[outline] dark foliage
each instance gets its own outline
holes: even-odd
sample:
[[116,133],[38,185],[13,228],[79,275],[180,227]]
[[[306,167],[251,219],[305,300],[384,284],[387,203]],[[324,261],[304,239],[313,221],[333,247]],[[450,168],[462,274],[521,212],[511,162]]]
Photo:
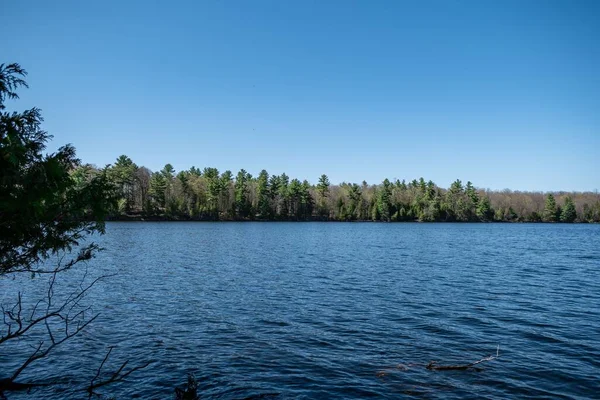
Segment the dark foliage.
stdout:
[[[0,145],[0,274],[18,271],[36,271],[35,266],[50,255],[62,250],[69,250],[78,245],[85,236],[97,231],[103,233],[105,220],[114,199],[111,194],[109,182],[104,172],[89,169],[84,173],[71,145],[62,146],[56,153],[43,155],[43,151],[51,136],[41,129],[42,117],[39,109],[35,108],[21,112],[7,112],[4,100],[18,98],[16,91],[20,86],[27,86],[22,78],[27,74],[18,64],[0,66]],[[80,253],[80,258],[90,258],[95,247],[89,246]],[[78,169],[78,180],[73,174]]]

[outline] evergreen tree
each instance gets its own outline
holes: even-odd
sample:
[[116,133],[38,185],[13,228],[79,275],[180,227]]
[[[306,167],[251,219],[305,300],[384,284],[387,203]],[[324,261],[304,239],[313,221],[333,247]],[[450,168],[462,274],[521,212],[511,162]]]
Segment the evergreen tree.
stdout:
[[175,174],[175,170],[171,164],[166,164],[161,171],[161,172],[165,178],[168,183],[172,183],[171,182],[174,178]]
[[472,205],[476,207],[479,201],[479,195],[470,181],[468,181],[466,186],[466,190],[465,191],[468,197],[471,201]]
[[294,219],[299,219],[302,214],[302,210],[300,209],[302,190],[302,186],[301,182],[297,179],[292,179],[289,185],[289,200],[290,214],[296,218]]
[[288,185],[289,187],[289,177],[284,173],[282,173],[279,178],[278,197],[278,205],[277,205],[279,212],[280,217],[284,219],[288,217],[289,213],[289,209],[290,195]]
[[166,164],[160,172],[164,179],[164,208],[168,215],[173,216],[178,213],[178,203],[176,198],[173,192],[173,185],[175,177],[175,170],[171,164]]
[[360,218],[360,209],[359,205],[362,198],[362,194],[360,186],[356,184],[353,184],[348,186],[348,193],[349,203],[346,211],[348,219],[354,220]]
[[425,196],[427,191],[427,186],[426,182],[423,177],[421,177],[418,183],[419,189],[422,195]]
[[272,214],[269,197],[270,190],[269,185],[269,175],[266,170],[263,169],[260,173],[257,182],[257,192],[258,202],[257,206],[259,215],[261,219],[270,219],[272,216]]
[[188,171],[180,171],[176,176],[173,186],[174,199],[171,202],[171,212],[184,214],[186,217],[190,217],[194,216],[194,206],[196,201],[195,196],[190,186],[190,180],[193,175]]
[[385,179],[382,184],[381,188],[378,192],[377,202],[377,206],[379,218],[384,221],[390,221],[391,217],[390,213],[391,203],[391,182],[387,179]]
[[221,192],[221,182],[218,168],[206,167],[203,172],[203,176],[207,181],[207,195],[208,211],[214,218],[218,218],[218,214],[219,196]]
[[561,211],[560,218],[561,222],[566,222],[571,223],[575,221],[577,217],[575,205],[571,197],[567,196],[564,201],[564,205]]
[[272,201],[275,201],[279,193],[279,187],[280,185],[279,180],[279,176],[275,175],[272,175],[269,180],[269,185],[268,183],[269,191],[269,195]]
[[154,172],[151,176],[149,187],[149,195],[153,204],[156,209],[165,209],[166,206],[165,201],[166,201],[165,194],[167,185],[165,177],[162,173],[158,172]]
[[436,192],[435,189],[435,185],[433,181],[429,180],[427,183],[426,194],[426,199],[428,200],[432,200],[435,196]]
[[235,183],[235,204],[237,216],[243,218],[248,218],[250,211],[250,203],[248,197],[248,183],[251,177],[243,168],[237,175]]
[[302,183],[301,193],[300,197],[302,213],[303,219],[306,220],[312,216],[312,214],[314,203],[312,197],[310,193],[310,183],[305,179]]
[[236,213],[235,206],[235,201],[231,203],[231,187],[233,180],[233,175],[230,170],[226,170],[226,171],[222,173],[219,182],[218,209],[219,215],[224,214],[229,217],[233,217]]
[[130,158],[125,155],[120,155],[114,165],[108,169],[108,176],[111,182],[115,184],[117,192],[119,195],[120,212],[128,212],[132,210],[134,203],[134,189],[137,167]]
[[493,219],[494,212],[493,212],[489,198],[486,196],[480,200],[478,205],[477,206],[476,214],[478,218],[482,221],[489,221]]
[[326,198],[328,197],[330,184],[328,176],[324,174],[319,177],[319,181],[316,187],[317,192],[318,196],[318,212],[321,217],[329,218],[329,211],[327,208]]
[[464,197],[464,189],[461,180],[458,179],[452,183],[448,191],[446,192],[444,202],[442,207],[449,221],[467,221],[468,219],[467,204]]
[[549,193],[547,196],[543,216],[543,222],[556,222],[558,219],[558,210],[556,202],[554,197],[552,193]]
[[192,166],[189,170],[189,172],[190,174],[198,177],[202,176],[202,171],[194,166]]
[[328,177],[324,174],[319,177],[319,181],[317,185],[317,191],[320,197],[322,198],[326,197],[329,193],[329,189],[330,183]]

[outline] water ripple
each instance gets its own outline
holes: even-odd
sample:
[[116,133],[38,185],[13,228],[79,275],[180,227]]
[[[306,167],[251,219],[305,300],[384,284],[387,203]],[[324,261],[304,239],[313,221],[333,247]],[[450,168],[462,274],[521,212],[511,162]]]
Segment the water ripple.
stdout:
[[[90,380],[108,345],[116,345],[114,366],[128,358],[132,364],[154,360],[150,367],[108,390],[120,398],[172,398],[174,387],[185,382],[187,372],[196,374],[202,398],[229,399],[264,399],[437,398],[450,399],[545,398],[584,399],[598,397],[600,362],[600,226],[582,225],[475,224],[177,223],[110,223],[101,243],[107,250],[89,265],[98,274],[118,271],[118,275],[101,285],[87,299],[103,313],[94,326],[43,363],[34,364],[26,377],[47,382],[61,375],[60,385],[31,393],[36,398],[56,399],[80,397],[75,387]],[[483,371],[429,371],[423,366],[432,359],[445,364],[469,363],[494,352],[500,344],[501,358],[483,365]],[[0,280],[0,300],[7,301],[15,290],[23,285],[34,294],[36,282]],[[9,371],[28,350],[21,346],[10,353],[0,351],[0,366]],[[11,399],[32,398],[21,394],[10,395]]]

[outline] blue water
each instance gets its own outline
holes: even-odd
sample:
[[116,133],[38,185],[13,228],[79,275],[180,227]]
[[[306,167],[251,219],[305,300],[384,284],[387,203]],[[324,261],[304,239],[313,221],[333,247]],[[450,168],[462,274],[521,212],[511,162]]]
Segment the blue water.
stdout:
[[[442,399],[545,398],[583,399],[600,397],[600,225],[489,224],[263,223],[108,223],[107,234],[98,240],[106,249],[89,264],[89,274],[118,273],[98,285],[86,299],[102,314],[84,334],[63,347],[47,360],[33,364],[20,380],[61,378],[62,384],[32,391],[30,395],[10,393],[9,398],[84,398],[78,388],[91,379],[108,345],[116,345],[108,370],[128,358],[131,365],[153,360],[151,366],[100,392],[120,398],[173,398],[173,388],[184,383],[188,372],[197,376],[201,398],[240,399],[249,397],[286,399],[415,398]],[[429,371],[424,364],[435,359],[441,364],[465,364],[495,353],[498,345],[501,351],[498,359],[481,364],[482,371]],[[17,363],[18,352],[5,353],[0,345],[0,371]],[[19,281],[0,280],[4,301]]]

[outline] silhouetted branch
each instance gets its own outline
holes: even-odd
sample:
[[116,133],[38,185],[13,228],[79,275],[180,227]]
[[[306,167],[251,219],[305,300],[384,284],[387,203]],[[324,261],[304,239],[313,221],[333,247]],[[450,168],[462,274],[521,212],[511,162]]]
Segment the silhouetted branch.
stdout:
[[[30,356],[15,372],[10,379],[11,381],[15,381],[16,379],[23,370],[33,362],[47,356],[54,348],[80,333],[84,329],[100,315],[97,314],[83,323],[77,322],[76,328],[74,330],[70,330],[70,322],[74,321],[68,316],[64,317],[60,316],[64,320],[65,328],[65,335],[60,340],[56,340],[52,334],[51,330],[47,324],[47,319],[45,320],[47,329],[48,329],[50,341],[50,345],[43,350],[42,349],[45,342],[41,340],[35,351]],[[73,318],[78,318],[81,313],[77,313]]]
[[[71,338],[77,335],[98,317],[98,313],[88,317],[92,309],[91,306],[82,306],[81,301],[92,287],[99,281],[113,275],[103,275],[88,283],[88,272],[86,268],[76,288],[68,294],[65,299],[56,304],[55,293],[56,278],[58,273],[64,271],[64,266],[61,261],[48,280],[48,287],[45,297],[34,304],[30,313],[23,313],[23,297],[21,292],[18,293],[16,303],[9,309],[2,305],[3,322],[4,328],[0,330],[0,345],[14,339],[21,339],[30,331],[39,326],[44,330],[47,338],[41,340],[33,346],[33,351],[29,356],[8,378],[0,379],[0,393],[4,390],[19,390],[38,385],[26,383],[20,383],[14,382],[26,368],[34,362],[45,357],[55,348]],[[84,260],[84,258],[78,257],[66,264],[70,267]]]
[[124,380],[128,376],[134,372],[140,370],[149,366],[152,362],[150,361],[143,364],[135,367],[126,372],[123,372],[128,364],[130,360],[127,360],[109,377],[96,383],[96,379],[98,379],[102,371],[102,369],[109,358],[112,351],[114,347],[111,346],[97,370],[96,375],[94,376],[86,390],[88,392],[90,400],[94,395],[100,396],[94,390],[107,385]]

